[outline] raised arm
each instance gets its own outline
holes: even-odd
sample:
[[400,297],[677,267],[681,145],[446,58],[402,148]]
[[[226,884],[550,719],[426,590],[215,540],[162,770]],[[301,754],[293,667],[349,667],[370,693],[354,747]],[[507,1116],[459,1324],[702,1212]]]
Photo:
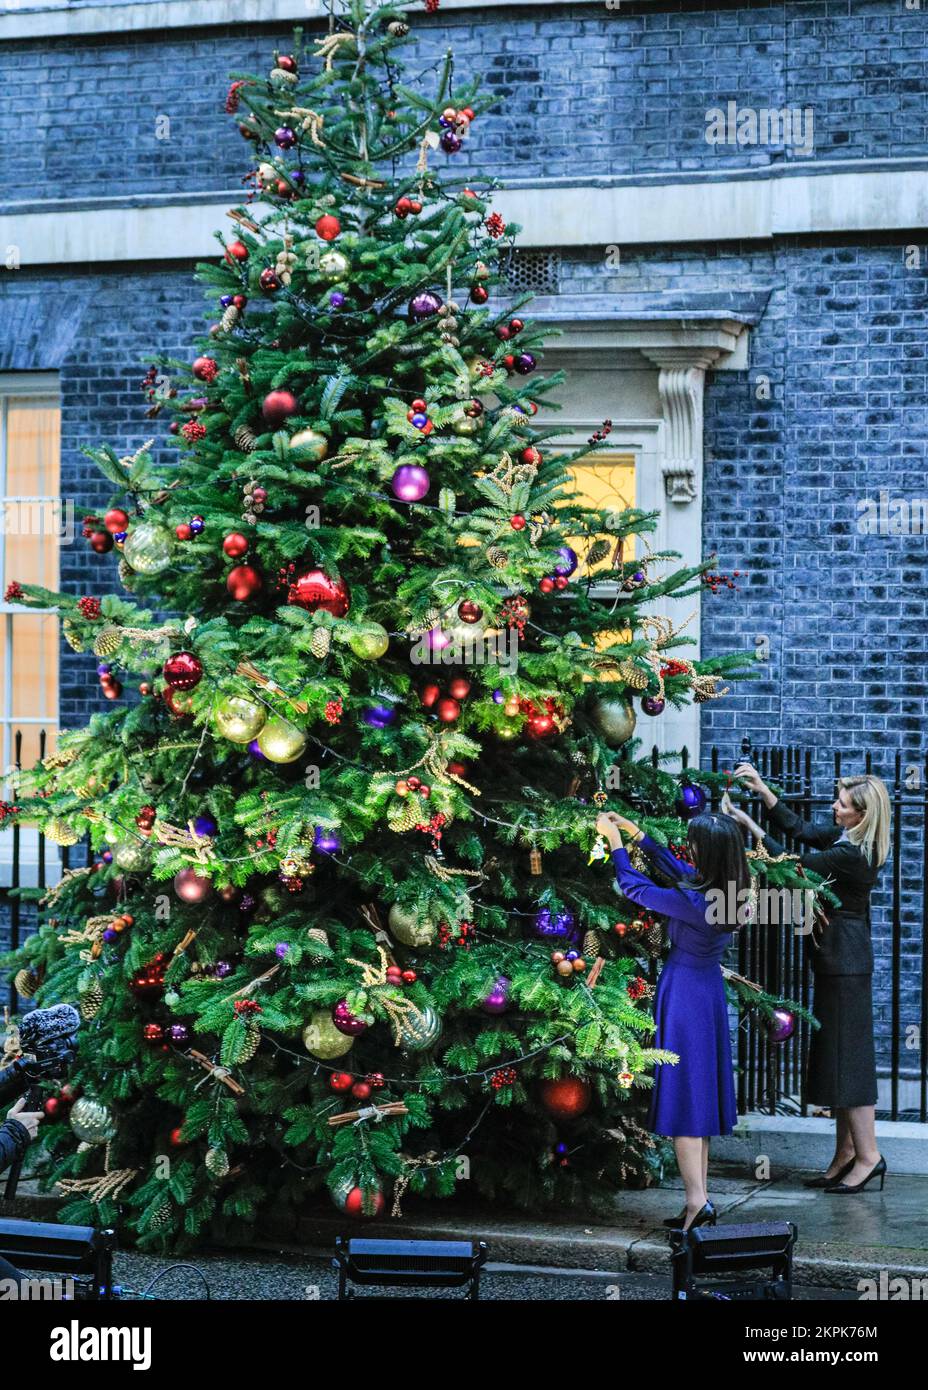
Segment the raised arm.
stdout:
[[680,889],[659,888],[644,874],[633,868],[626,849],[621,846],[614,850],[612,855],[618,885],[623,895],[634,903],[650,911],[686,920],[698,924],[705,921],[705,911],[692,901],[688,893]]
[[[804,821],[781,800],[764,781],[758,771],[749,763],[743,763],[735,768],[734,774],[745,786],[760,799],[765,814],[771,823],[801,843],[822,849],[830,847],[840,838],[841,830],[835,826]],[[765,832],[765,838],[770,848],[779,843]],[[782,848],[778,848],[776,852],[782,852]]]
[[673,878],[691,878],[695,876],[695,870],[694,866],[676,857],[667,847],[660,844],[646,834],[642,834],[641,838],[636,842],[641,850],[666,874]]

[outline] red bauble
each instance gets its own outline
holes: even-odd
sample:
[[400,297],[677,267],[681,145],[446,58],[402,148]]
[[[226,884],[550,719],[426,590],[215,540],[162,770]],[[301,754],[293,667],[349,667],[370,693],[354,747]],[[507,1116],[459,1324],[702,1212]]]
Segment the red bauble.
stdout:
[[515,514],[510,519],[510,525],[513,530],[520,531],[524,529],[526,525],[526,518],[520,514]]
[[[438,685],[434,683],[429,683],[423,689],[420,696],[421,704],[426,708],[430,708],[434,706],[440,695],[440,689]],[[410,786],[412,782],[410,778]]]
[[299,404],[296,398],[289,390],[276,390],[269,393],[265,398],[262,404],[262,414],[265,422],[273,428],[278,428],[288,417],[298,413]]
[[555,587],[555,580],[549,576],[544,576],[539,582],[539,590],[543,593],[547,594],[552,592]]
[[181,901],[195,904],[204,901],[212,891],[212,883],[210,877],[198,875],[194,869],[190,868],[179,871],[175,876],[173,882],[174,891]]
[[229,245],[226,252],[226,259],[230,264],[237,261],[241,262],[247,260],[249,255],[248,248],[240,241],[236,240]]
[[54,1097],[50,1097],[43,1103],[43,1110],[46,1117],[54,1119],[59,1109],[61,1104],[58,1098]]
[[261,290],[267,293],[272,293],[279,289],[281,285],[280,280],[276,272],[273,268],[268,267],[261,271],[259,278],[259,283]]
[[243,557],[247,552],[249,545],[247,537],[240,533],[230,533],[223,541],[223,549],[226,555],[232,558],[237,559]]
[[528,738],[538,741],[549,738],[557,732],[557,726],[551,716],[546,714],[541,714],[530,717],[525,726],[525,732]]
[[201,356],[194,360],[192,367],[193,375],[199,379],[208,383],[214,381],[218,373],[218,365],[213,358],[206,356]]
[[172,654],[165,662],[162,671],[163,676],[168,686],[177,690],[191,690],[201,681],[203,674],[203,665],[193,653],[185,651]]
[[469,624],[476,624],[483,618],[483,610],[478,604],[471,600],[462,600],[457,609],[458,616],[462,622]]
[[437,703],[436,710],[438,717],[442,722],[449,723],[455,722],[460,717],[461,711],[461,707],[457,700],[449,698],[444,698]]
[[[385,1204],[383,1194],[379,1189],[374,1194],[367,1193],[367,1203],[365,1204],[365,1195],[361,1187],[357,1186],[350,1190],[345,1199],[343,1208],[345,1212],[353,1217],[377,1217],[383,1212]],[[373,1195],[373,1211],[364,1211],[365,1205],[369,1205]]]
[[473,303],[482,304],[486,302],[489,297],[489,293],[485,286],[478,284],[471,286],[470,294],[470,298]]
[[164,1040],[164,1029],[162,1025],[158,1023],[146,1023],[143,1029],[143,1035],[145,1042],[152,1046],[156,1046]]
[[558,1080],[546,1080],[541,1085],[540,1094],[543,1105],[550,1115],[558,1119],[570,1119],[580,1116],[588,1109],[591,1099],[591,1089],[589,1083],[581,1078],[567,1077]]
[[330,1075],[329,1082],[330,1089],[336,1092],[341,1092],[348,1091],[352,1087],[354,1080],[352,1074],[345,1072],[335,1072]]
[[177,718],[189,717],[191,712],[185,692],[175,690],[167,686],[162,693],[163,700],[172,715]]
[[277,67],[292,74],[296,74],[298,70],[297,59],[291,55],[279,55],[276,61]]
[[122,533],[128,529],[129,521],[129,516],[125,511],[119,508],[113,508],[106,512],[104,520],[105,529],[112,534]]
[[319,218],[315,224],[315,229],[320,238],[326,241],[333,241],[339,234],[341,230],[341,226],[339,220],[334,216],[330,214],[325,214]]
[[338,618],[344,617],[349,610],[350,598],[348,587],[343,579],[332,579],[321,570],[315,569],[297,577],[291,584],[288,594],[288,603],[301,607],[310,612],[323,610]]
[[521,451],[520,458],[522,462],[529,465],[540,466],[543,461],[543,455],[535,446],[531,445],[526,447]]
[[364,1101],[370,1098],[372,1091],[370,1084],[365,1081],[358,1081],[351,1086],[351,1095],[357,1100]]
[[182,1127],[177,1127],[171,1131],[169,1138],[171,1145],[177,1147],[184,1143]]
[[228,591],[233,598],[238,601],[246,601],[254,596],[261,590],[263,582],[259,573],[252,565],[240,565],[232,569],[227,576],[226,585]]
[[189,523],[181,523],[176,526],[175,531],[177,538],[183,541],[191,540],[193,533]]
[[471,683],[463,677],[459,677],[452,680],[448,686],[448,693],[455,700],[459,701],[464,699],[469,695],[471,687]]
[[89,542],[91,549],[97,553],[108,553],[113,547],[113,538],[109,531],[103,531],[98,530],[91,532],[89,538]]

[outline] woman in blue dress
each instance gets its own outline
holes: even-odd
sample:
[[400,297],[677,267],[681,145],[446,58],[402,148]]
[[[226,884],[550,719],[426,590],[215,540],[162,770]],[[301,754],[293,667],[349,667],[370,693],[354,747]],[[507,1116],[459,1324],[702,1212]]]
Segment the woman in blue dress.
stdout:
[[[689,822],[687,840],[695,867],[680,860],[624,818],[609,812],[598,817],[597,826],[612,848],[618,886],[623,896],[641,907],[666,917],[671,950],[661,973],[655,998],[656,1047],[678,1054],[680,1062],[656,1066],[649,1125],[652,1132],[672,1138],[686,1194],[686,1210],[665,1225],[685,1228],[715,1223],[716,1213],[707,1193],[709,1138],[731,1133],[737,1118],[727,1006],[720,964],[734,932],[749,915],[751,878],[740,830],[732,819],[719,814],[701,814]],[[660,887],[632,866],[623,840],[635,843],[674,887]]]

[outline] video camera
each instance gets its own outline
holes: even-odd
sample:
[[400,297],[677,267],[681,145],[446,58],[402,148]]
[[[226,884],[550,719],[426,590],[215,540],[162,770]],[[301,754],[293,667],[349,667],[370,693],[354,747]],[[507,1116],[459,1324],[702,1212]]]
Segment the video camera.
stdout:
[[65,1078],[76,1053],[80,1016],[72,1005],[61,1004],[50,1008],[33,1010],[24,1015],[19,1026],[20,1047],[23,1054],[6,1067],[0,1070],[0,1107],[10,1103],[35,1087],[39,1081]]

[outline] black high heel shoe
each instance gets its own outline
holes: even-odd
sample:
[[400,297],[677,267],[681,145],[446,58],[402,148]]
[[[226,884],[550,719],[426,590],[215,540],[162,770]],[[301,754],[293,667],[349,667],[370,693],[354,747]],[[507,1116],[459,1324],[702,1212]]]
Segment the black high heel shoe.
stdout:
[[856,1184],[849,1184],[839,1181],[834,1182],[825,1188],[826,1193],[831,1194],[851,1195],[863,1192],[869,1183],[879,1175],[880,1181],[880,1191],[883,1191],[887,1167],[886,1160],[881,1156],[879,1161],[865,1178]]
[[852,1158],[835,1173],[829,1177],[823,1174],[812,1178],[803,1180],[803,1187],[821,1189],[840,1182],[853,1168],[856,1158]]
[[[697,1226],[706,1225],[715,1225],[717,1221],[717,1213],[712,1203],[708,1201],[696,1214],[686,1230],[690,1230]],[[667,1219],[663,1222],[664,1226],[674,1231],[682,1231],[687,1217],[687,1210],[685,1206],[679,1217]]]

